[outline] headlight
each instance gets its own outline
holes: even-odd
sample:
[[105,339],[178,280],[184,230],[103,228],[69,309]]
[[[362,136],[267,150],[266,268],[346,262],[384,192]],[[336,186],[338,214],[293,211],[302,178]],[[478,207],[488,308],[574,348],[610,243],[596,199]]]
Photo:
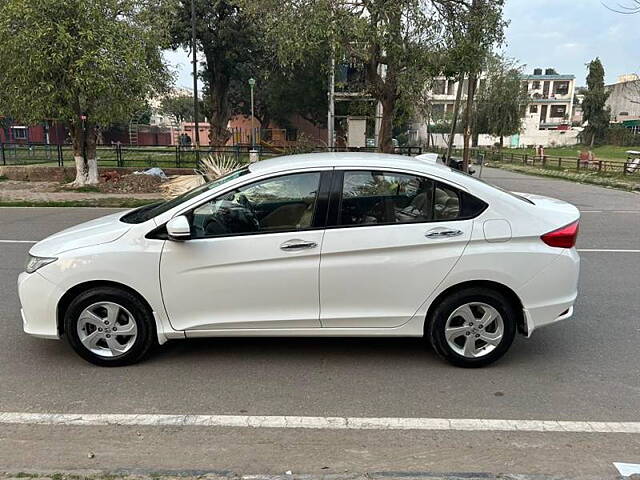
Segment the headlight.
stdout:
[[27,273],[32,273],[36,271],[42,267],[47,265],[57,260],[57,257],[41,257],[29,255],[27,260],[25,269]]

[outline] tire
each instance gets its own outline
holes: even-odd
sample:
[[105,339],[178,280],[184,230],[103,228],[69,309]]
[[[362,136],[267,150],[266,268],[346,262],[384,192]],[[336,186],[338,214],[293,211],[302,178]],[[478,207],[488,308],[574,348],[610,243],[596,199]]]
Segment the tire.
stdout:
[[[436,307],[429,319],[425,333],[433,348],[439,356],[453,365],[466,368],[482,367],[491,364],[500,358],[508,351],[515,337],[516,329],[517,309],[499,292],[488,288],[472,287],[448,295]],[[485,330],[482,320],[485,315],[496,320],[487,320]],[[492,343],[487,343],[485,337]]]
[[127,291],[113,287],[97,287],[83,292],[70,302],[64,316],[64,332],[71,347],[85,360],[99,366],[113,367],[133,364],[142,360],[157,343],[155,323],[153,316],[149,309],[138,297]]

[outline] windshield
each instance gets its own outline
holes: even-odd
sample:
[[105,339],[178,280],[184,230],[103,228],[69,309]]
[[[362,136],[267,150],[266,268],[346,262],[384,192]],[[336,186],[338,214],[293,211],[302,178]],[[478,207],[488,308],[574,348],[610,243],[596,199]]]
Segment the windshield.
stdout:
[[217,179],[199,186],[165,202],[159,202],[144,206],[130,212],[120,219],[122,222],[135,224],[142,223],[163,213],[186,201],[196,197],[202,193],[215,188],[223,184],[238,178],[250,172],[247,166],[242,168]]

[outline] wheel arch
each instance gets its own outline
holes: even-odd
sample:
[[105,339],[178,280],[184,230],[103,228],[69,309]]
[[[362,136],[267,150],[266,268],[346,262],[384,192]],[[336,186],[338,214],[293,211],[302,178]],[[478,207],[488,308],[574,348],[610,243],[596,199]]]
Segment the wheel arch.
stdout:
[[[151,315],[155,320],[154,310],[144,296],[134,289],[124,284],[118,282],[105,280],[93,280],[78,284],[67,290],[57,303],[56,314],[57,330],[59,335],[64,335],[64,316],[73,299],[79,294],[89,289],[101,287],[111,287],[126,291],[139,299],[148,310]],[[154,328],[158,331],[158,326],[154,320]]]
[[517,294],[509,287],[501,283],[489,280],[472,280],[455,284],[447,288],[437,295],[435,299],[430,304],[425,318],[424,327],[426,333],[429,323],[432,319],[433,312],[443,299],[454,292],[462,289],[478,287],[490,289],[497,291],[503,295],[513,306],[517,314],[516,325],[517,323],[517,332],[526,335],[527,331],[523,303]]

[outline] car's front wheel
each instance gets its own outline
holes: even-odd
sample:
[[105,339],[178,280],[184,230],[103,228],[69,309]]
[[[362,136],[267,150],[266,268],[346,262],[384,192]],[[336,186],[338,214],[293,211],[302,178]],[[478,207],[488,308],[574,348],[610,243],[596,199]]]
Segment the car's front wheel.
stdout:
[[437,354],[454,365],[465,367],[481,367],[494,362],[505,354],[513,342],[516,331],[516,311],[511,303],[500,292],[485,288],[467,288],[446,297],[434,310],[427,327],[426,333]]
[[73,349],[84,359],[94,364],[102,366],[120,366],[135,363],[142,359],[156,342],[153,316],[147,306],[136,296],[126,290],[110,287],[99,287],[85,291],[72,300],[65,313],[64,326],[66,336]]

